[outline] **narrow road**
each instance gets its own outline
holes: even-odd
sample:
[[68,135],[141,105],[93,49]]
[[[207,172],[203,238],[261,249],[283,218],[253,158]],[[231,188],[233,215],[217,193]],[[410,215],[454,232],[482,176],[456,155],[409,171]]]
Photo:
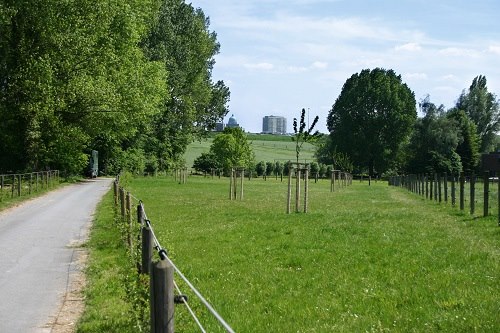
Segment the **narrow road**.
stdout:
[[71,271],[75,269],[75,245],[84,241],[91,223],[96,206],[111,185],[113,179],[95,179],[64,187],[27,202],[19,206],[0,213],[0,333],[50,332],[46,325],[55,314],[56,316],[66,291]]

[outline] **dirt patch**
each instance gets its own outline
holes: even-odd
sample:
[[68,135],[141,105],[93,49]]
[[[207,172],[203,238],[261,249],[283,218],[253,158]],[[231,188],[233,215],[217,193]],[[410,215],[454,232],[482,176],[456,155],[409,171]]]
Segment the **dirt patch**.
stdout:
[[88,252],[86,248],[82,247],[80,242],[73,241],[68,244],[68,247],[73,248],[73,259],[68,271],[68,281],[65,293],[62,297],[60,307],[56,315],[51,317],[49,322],[43,328],[43,332],[58,333],[71,333],[76,332],[77,323],[83,312],[85,307],[84,289],[86,285],[86,279],[84,271],[88,258]]

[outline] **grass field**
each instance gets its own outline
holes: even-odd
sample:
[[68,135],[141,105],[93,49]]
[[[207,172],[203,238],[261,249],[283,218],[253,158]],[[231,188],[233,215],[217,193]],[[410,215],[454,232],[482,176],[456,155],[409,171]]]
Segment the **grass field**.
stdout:
[[[296,159],[295,146],[295,142],[292,142],[291,138],[287,136],[279,136],[263,135],[261,139],[258,135],[249,136],[249,141],[256,156],[256,162],[263,161],[268,161],[273,162],[279,160],[283,161],[294,160]],[[192,167],[194,160],[204,152],[208,152],[213,139],[209,138],[202,141],[196,141],[190,144],[184,156],[188,168]],[[301,161],[305,161],[310,162],[314,160],[313,154],[314,155],[315,148],[312,144],[306,143],[302,146],[301,155]],[[269,140],[269,137],[276,137],[275,140]]]
[[[237,332],[498,332],[500,327],[499,305],[500,291],[500,231],[495,216],[484,218],[472,217],[446,205],[428,201],[401,188],[390,187],[384,182],[371,184],[354,182],[352,186],[330,193],[328,180],[310,184],[310,213],[285,214],[286,184],[269,178],[267,182],[257,178],[245,184],[244,201],[228,201],[228,179],[190,177],[187,184],[180,185],[170,178],[144,178],[131,180],[125,187],[143,201],[158,237],[176,264]],[[121,284],[129,280],[130,268],[120,260],[124,253],[117,228],[111,215],[112,198],[109,194],[101,205],[89,245],[91,252],[87,309],[78,332],[134,332],[129,313],[131,306],[123,302],[126,287]],[[199,332],[183,306],[176,306],[176,332]],[[209,332],[222,332],[210,317],[181,283],[181,289],[190,296],[190,303],[195,309]]]

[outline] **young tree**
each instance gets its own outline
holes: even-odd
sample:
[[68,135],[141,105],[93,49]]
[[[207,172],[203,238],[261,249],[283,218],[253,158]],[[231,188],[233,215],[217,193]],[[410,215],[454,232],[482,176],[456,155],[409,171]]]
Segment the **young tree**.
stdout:
[[374,175],[375,169],[379,173],[384,172],[399,153],[403,143],[407,141],[417,117],[415,95],[394,71],[377,68],[373,70],[367,69],[351,76],[345,83],[340,94],[328,115],[327,124],[334,148],[339,152],[346,153],[358,167],[368,167],[370,175]]
[[305,109],[303,108],[301,112],[300,123],[299,126],[297,122],[297,118],[294,118],[293,121],[294,134],[291,139],[296,143],[296,163],[299,163],[300,152],[304,143],[307,142],[312,142],[316,140],[320,135],[319,131],[313,132],[314,128],[319,120],[318,116],[315,117],[312,123],[309,128],[306,128],[305,115]]
[[215,137],[210,149],[210,153],[217,156],[218,161],[226,174],[228,174],[231,168],[236,167],[244,167],[250,170],[252,168],[255,161],[255,155],[247,139],[246,135],[240,127],[232,128],[226,127],[223,132]]

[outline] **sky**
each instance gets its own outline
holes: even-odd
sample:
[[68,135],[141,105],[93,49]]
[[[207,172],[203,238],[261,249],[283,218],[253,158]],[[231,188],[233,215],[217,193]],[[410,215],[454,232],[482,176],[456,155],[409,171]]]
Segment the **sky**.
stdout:
[[247,132],[258,133],[262,132],[262,117],[270,115],[287,117],[288,132],[293,132],[293,118],[299,118],[301,110],[306,109],[310,122],[319,115],[318,131],[328,133],[326,119],[346,80],[354,74],[366,69],[382,68],[394,70],[414,93],[417,103],[428,95],[434,104],[452,108],[464,89],[468,88],[477,75],[486,75],[488,90],[500,97],[500,1],[496,0],[231,0],[192,0],[192,7],[201,8],[210,21],[210,30],[215,32],[221,46],[212,75],[214,81],[222,79],[231,91],[230,110],[224,122],[232,115]]

